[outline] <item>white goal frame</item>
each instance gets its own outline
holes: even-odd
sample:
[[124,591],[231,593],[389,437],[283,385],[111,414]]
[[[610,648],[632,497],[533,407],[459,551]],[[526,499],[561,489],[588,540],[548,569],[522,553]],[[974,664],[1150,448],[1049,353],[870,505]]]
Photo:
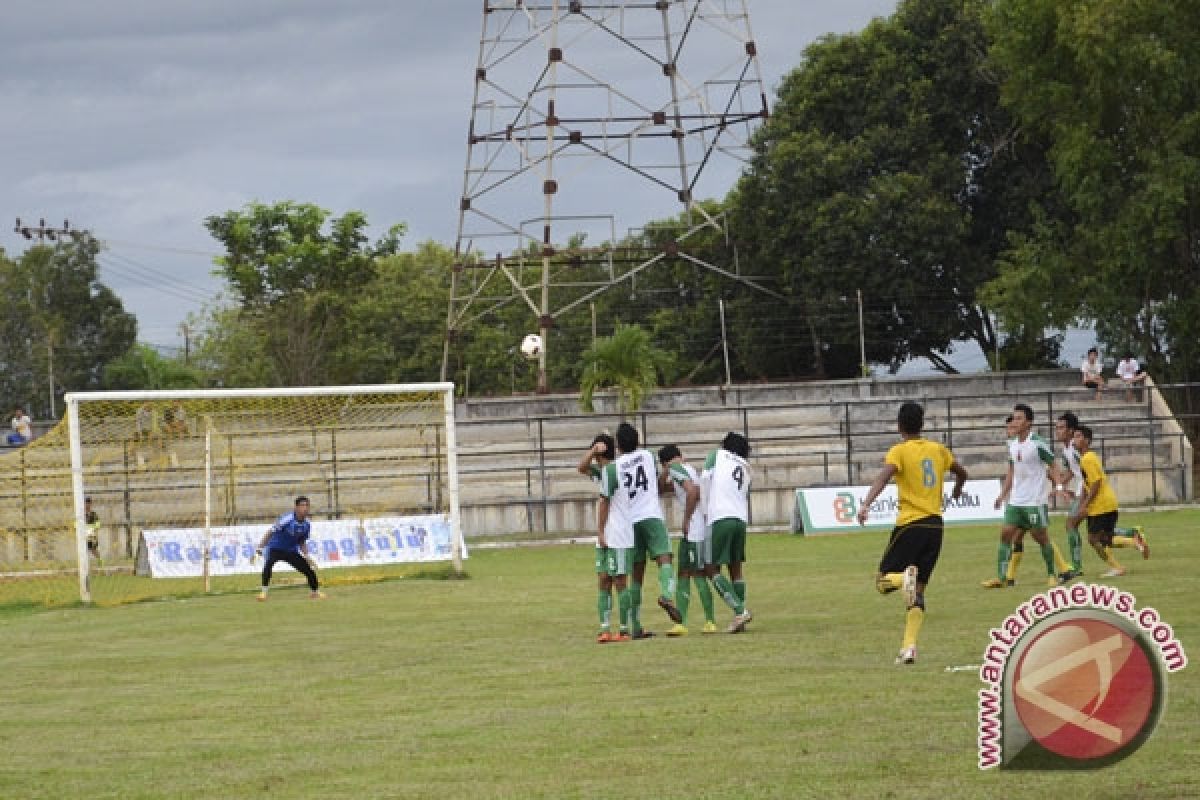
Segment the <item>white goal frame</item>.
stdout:
[[[428,393],[442,393],[447,457],[447,490],[451,531],[451,558],[455,572],[462,574],[463,537],[460,512],[455,419],[454,384],[450,382],[427,383],[244,389],[186,390],[150,390],[71,392],[64,397],[68,427],[71,473],[71,487],[73,499],[80,598],[85,603],[91,603],[90,578],[90,562],[87,549],[88,532],[84,510],[85,500],[84,473],[79,411],[80,404],[99,401],[188,400],[303,397]],[[210,468],[210,435],[206,430],[206,470]],[[210,525],[209,499],[206,495],[205,522],[206,532]],[[208,557],[205,553],[206,571]]]

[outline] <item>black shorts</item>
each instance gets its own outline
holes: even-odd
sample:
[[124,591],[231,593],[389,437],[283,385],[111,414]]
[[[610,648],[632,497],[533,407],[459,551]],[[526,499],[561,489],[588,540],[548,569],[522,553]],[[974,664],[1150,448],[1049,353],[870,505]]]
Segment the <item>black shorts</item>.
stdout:
[[1114,534],[1119,512],[1115,510],[1105,513],[1087,517],[1087,528],[1089,536],[1094,536],[1098,538],[1106,545],[1110,545]]
[[1099,388],[1099,384],[1093,381],[1089,381],[1084,383],[1085,387],[1093,390]]
[[941,516],[928,516],[893,529],[879,566],[879,572],[884,574],[902,572],[910,565],[916,565],[918,569],[918,582],[928,584],[940,553],[943,536],[943,520]]

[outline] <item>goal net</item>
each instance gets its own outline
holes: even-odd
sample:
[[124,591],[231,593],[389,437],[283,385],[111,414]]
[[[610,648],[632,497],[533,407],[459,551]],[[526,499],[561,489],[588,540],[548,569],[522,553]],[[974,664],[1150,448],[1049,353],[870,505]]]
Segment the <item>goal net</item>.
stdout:
[[[58,605],[80,601],[113,604],[158,597],[245,590],[258,586],[261,563],[254,550],[271,524],[302,495],[310,499],[312,528],[308,549],[324,584],[372,581],[429,569],[431,562],[460,573],[463,548],[459,514],[452,383],[353,387],[84,393],[67,395],[67,416],[58,427],[20,450],[6,452],[0,485],[0,604]],[[298,574],[280,562],[273,584],[304,583]]]

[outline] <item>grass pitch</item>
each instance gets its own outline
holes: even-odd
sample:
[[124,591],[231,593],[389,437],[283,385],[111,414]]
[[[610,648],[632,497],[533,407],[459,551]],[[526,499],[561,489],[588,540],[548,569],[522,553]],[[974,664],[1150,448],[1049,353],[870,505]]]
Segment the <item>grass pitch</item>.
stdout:
[[[466,581],[410,580],[336,587],[325,602],[311,602],[303,589],[277,589],[263,605],[247,593],[97,609],[19,610],[0,614],[0,798],[408,798],[929,798],[985,797],[1174,798],[1200,795],[1200,664],[1171,676],[1165,717],[1151,740],[1128,760],[1101,771],[1057,773],[981,772],[976,768],[976,701],[981,684],[974,672],[945,672],[947,666],[979,664],[988,631],[1045,582],[1035,550],[1025,560],[1018,589],[985,592],[977,584],[994,573],[996,529],[951,528],[932,584],[917,666],[893,667],[903,623],[902,600],[875,594],[871,578],[886,536],[880,532],[824,537],[755,534],[749,542],[748,603],[756,615],[748,634],[594,645],[595,595],[590,546],[471,551]],[[1195,599],[1200,511],[1124,514],[1121,522],[1146,524],[1155,557],[1144,563],[1132,549],[1119,552],[1130,574],[1112,581],[1159,611],[1193,655],[1200,652],[1200,622]],[[650,599],[643,615],[661,633],[669,624]],[[1090,551],[1085,561],[1091,581],[1103,570]],[[1053,526],[1062,547],[1061,517]]]

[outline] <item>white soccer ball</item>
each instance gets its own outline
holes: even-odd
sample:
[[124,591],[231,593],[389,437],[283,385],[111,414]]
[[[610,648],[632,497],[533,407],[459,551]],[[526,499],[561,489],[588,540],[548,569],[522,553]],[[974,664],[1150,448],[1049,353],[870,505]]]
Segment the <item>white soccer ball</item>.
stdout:
[[529,359],[536,359],[541,355],[543,348],[543,344],[542,337],[538,334],[532,333],[526,335],[521,342],[520,349],[523,355]]

